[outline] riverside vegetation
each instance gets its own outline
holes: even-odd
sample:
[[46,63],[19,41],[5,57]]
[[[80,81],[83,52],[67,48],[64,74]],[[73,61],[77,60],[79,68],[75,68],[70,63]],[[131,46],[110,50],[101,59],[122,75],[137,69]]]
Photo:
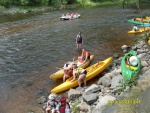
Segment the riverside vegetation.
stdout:
[[115,5],[122,5],[123,7],[123,8],[127,5],[138,3],[139,4],[144,2],[149,3],[149,0],[141,0],[143,1],[135,0],[103,0],[0,0],[0,9],[1,15],[11,14],[26,13],[32,13],[43,12],[57,10],[64,9],[68,9],[78,7],[96,6],[100,6]]

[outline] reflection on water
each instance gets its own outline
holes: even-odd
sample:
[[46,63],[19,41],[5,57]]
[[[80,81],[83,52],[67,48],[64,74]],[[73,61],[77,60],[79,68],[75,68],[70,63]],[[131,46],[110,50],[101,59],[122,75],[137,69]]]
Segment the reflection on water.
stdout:
[[[103,7],[104,8],[93,8],[70,10],[69,12],[77,12],[81,14],[81,18],[79,19],[67,21],[60,21],[59,18],[64,12],[64,14],[69,11],[67,10],[51,12],[39,15],[32,16],[31,18],[27,17],[26,19],[22,20],[15,21],[9,22],[5,22],[0,24],[0,87],[1,92],[0,96],[1,104],[3,112],[17,113],[31,111],[29,110],[37,111],[41,110],[35,106],[36,104],[35,99],[42,95],[49,94],[50,89],[55,85],[54,80],[50,80],[49,77],[51,74],[57,71],[56,67],[62,67],[65,62],[70,61],[75,57],[77,59],[79,53],[76,48],[75,39],[76,36],[79,31],[82,32],[83,40],[84,41],[83,48],[86,48],[90,53],[95,55],[94,63],[100,60],[103,60],[111,56],[115,53],[121,53],[120,47],[125,44],[130,45],[132,44],[132,40],[136,37],[133,35],[128,35],[127,31],[133,27],[126,21],[134,16],[138,16],[140,14],[134,11],[138,9],[124,9],[124,10],[119,7],[111,7],[107,9]],[[144,10],[144,14],[147,15],[149,10]],[[11,105],[11,111],[5,107],[8,106]],[[61,82],[57,82],[58,85]],[[9,100],[9,102],[4,102]],[[2,22],[2,18],[0,21]]]

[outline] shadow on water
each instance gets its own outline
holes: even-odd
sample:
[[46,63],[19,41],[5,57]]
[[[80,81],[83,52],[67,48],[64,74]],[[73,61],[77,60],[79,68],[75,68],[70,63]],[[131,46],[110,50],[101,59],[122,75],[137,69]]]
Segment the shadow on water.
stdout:
[[[95,58],[92,64],[100,60],[103,60],[111,56],[115,53],[119,53],[122,54],[120,47],[125,44],[129,46],[133,44],[133,40],[136,39],[136,35],[128,35],[127,32],[128,30],[132,29],[132,25],[126,22],[127,20],[132,18],[135,16],[139,17],[138,9],[122,9],[122,7],[100,7],[102,8],[97,7],[95,8],[90,8],[70,10],[66,10],[50,12],[32,16],[30,15],[20,20],[20,16],[16,18],[15,21],[10,19],[12,17],[6,17],[9,21],[0,24],[0,88],[1,92],[0,97],[0,108],[3,113],[16,113],[32,111],[38,112],[41,111],[41,107],[38,106],[37,101],[40,97],[44,95],[48,95],[52,87],[57,86],[61,81],[50,80],[49,77],[51,74],[57,71],[56,67],[62,67],[64,63],[68,61],[72,61],[73,58],[77,59],[79,53],[76,48],[75,39],[76,36],[79,31],[81,32],[84,40],[83,48],[86,48],[90,53],[95,55]],[[60,21],[59,17],[64,13],[65,14],[68,12],[72,13],[72,12],[76,13],[77,12],[81,14],[81,18],[75,20],[65,21]],[[145,16],[150,13],[148,8],[142,11]],[[10,106],[9,109],[5,106]]]

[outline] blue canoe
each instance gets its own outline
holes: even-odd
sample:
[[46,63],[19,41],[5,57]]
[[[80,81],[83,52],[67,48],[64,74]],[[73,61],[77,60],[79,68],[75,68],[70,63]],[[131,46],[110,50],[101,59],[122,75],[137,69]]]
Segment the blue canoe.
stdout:
[[148,24],[145,24],[143,26],[143,24],[139,26],[144,27],[150,27],[150,24],[146,23]]

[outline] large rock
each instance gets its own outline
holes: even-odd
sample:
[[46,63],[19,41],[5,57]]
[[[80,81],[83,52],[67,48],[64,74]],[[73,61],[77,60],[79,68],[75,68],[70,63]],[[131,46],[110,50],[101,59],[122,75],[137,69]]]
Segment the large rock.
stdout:
[[137,51],[137,54],[140,54],[146,52],[144,49],[137,49],[136,53]]
[[84,102],[81,103],[76,106],[78,107],[80,111],[88,113],[90,110],[90,106]]
[[[92,110],[92,113],[102,113],[102,112],[105,109],[105,105],[107,105],[108,104],[108,101],[111,101],[112,100],[112,101],[114,100],[117,99],[115,97],[107,95],[103,97],[101,96],[99,97],[99,101],[95,108]],[[110,113],[114,113],[110,111]],[[103,112],[103,113],[105,113]]]
[[101,87],[98,85],[94,84],[92,85],[84,91],[86,92],[84,93],[91,94],[89,93],[94,93],[101,90]]
[[140,60],[147,61],[150,59],[150,55],[144,54],[143,52],[142,58],[141,56]]
[[124,45],[120,48],[123,50],[127,50],[128,46],[126,45]]
[[144,58],[147,54],[146,53],[142,53],[142,54],[137,55],[138,58],[143,59],[143,56]]
[[81,96],[81,92],[78,90],[74,89],[70,89],[68,92],[68,97],[70,100],[74,100],[80,97]]
[[108,87],[110,86],[111,77],[109,76],[104,75],[101,79],[102,83],[103,86]]
[[97,105],[96,104],[96,108],[100,108],[109,103],[109,101],[112,101],[116,99],[115,97],[109,95],[105,95],[104,97],[99,98],[99,101]]
[[142,48],[145,44],[145,42],[143,41],[141,41],[137,44],[136,45],[138,49]]
[[82,97],[85,102],[90,105],[97,101],[98,97],[98,94],[94,93],[90,94],[83,94],[83,96]]
[[146,67],[149,66],[147,62],[145,61],[141,61],[141,65],[142,67]]
[[112,89],[117,87],[118,85],[119,87],[119,81],[123,80],[123,76],[121,75],[117,75],[119,76],[114,76],[111,81],[111,87]]

